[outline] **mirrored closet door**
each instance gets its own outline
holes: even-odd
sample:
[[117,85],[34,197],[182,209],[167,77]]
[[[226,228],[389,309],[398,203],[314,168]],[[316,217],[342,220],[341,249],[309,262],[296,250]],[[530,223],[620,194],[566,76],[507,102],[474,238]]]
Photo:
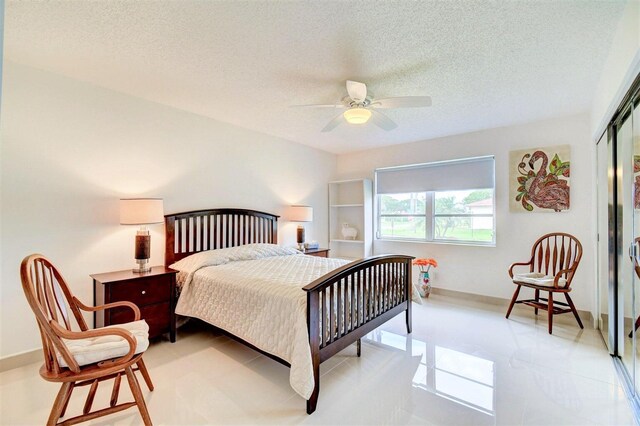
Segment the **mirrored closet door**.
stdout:
[[636,240],[640,241],[640,75],[598,143],[596,148],[597,210],[597,284],[598,302],[597,325],[609,350],[622,370],[629,388],[639,402],[640,388],[640,330],[636,329],[640,326],[640,279],[636,273],[635,261],[640,255],[635,247]]
[[612,139],[606,131],[597,144],[597,154],[596,163],[597,177],[597,251],[598,311],[597,325],[611,354],[615,354],[615,323],[609,320],[615,317],[614,297],[608,297],[615,292],[615,277],[611,265],[615,265],[615,249],[615,214],[614,179],[615,175],[614,166],[614,153]]
[[617,267],[618,309],[623,314],[619,316],[618,339],[618,353],[630,377],[635,378],[636,363],[635,348],[635,322],[637,310],[636,298],[640,298],[640,293],[636,288],[637,281],[634,269],[634,259],[633,244],[636,236],[635,225],[636,210],[634,196],[635,190],[634,167],[634,122],[633,107],[623,112],[621,119],[616,127],[616,179],[617,201],[616,206],[617,228]]

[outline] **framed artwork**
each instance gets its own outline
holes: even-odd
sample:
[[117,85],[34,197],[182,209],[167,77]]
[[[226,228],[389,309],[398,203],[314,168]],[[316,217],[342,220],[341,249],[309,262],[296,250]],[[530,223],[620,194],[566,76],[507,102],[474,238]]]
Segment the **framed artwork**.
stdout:
[[559,212],[569,210],[570,206],[570,144],[550,147],[534,148],[509,152],[509,206],[511,212]]

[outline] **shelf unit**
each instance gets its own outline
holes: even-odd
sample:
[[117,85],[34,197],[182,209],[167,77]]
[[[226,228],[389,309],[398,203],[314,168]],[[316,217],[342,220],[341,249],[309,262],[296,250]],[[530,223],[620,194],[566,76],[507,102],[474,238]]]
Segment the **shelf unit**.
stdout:
[[[350,259],[358,259],[372,255],[373,237],[372,220],[372,182],[368,179],[355,179],[329,182],[329,240],[331,257]],[[344,239],[342,232],[344,222],[356,229],[358,233],[355,240]]]

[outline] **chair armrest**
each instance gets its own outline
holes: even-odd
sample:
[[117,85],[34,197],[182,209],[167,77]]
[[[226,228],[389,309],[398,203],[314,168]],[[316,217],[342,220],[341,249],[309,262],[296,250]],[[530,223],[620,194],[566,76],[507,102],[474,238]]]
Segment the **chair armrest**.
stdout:
[[510,278],[514,279],[513,278],[513,268],[516,266],[529,266],[532,264],[532,260],[528,261],[530,262],[518,262],[511,264],[508,271]]
[[109,367],[115,366],[119,364],[123,364],[129,361],[135,353],[137,342],[132,333],[125,329],[116,327],[108,328],[95,329],[84,331],[74,332],[62,327],[55,321],[51,320],[49,323],[59,337],[70,340],[77,340],[86,338],[106,336],[112,335],[124,338],[128,343],[130,347],[128,353],[121,357],[114,359],[112,363],[109,364]]
[[125,301],[114,302],[106,304],[93,307],[85,305],[79,300],[75,296],[73,298],[75,303],[80,307],[79,308],[85,311],[95,312],[96,311],[109,309],[122,306],[131,308],[134,312],[134,321],[140,320],[141,314],[139,308],[135,304],[131,302]]
[[[570,268],[568,269],[564,269],[557,272],[554,278],[554,287],[558,289],[558,282],[562,275],[566,273],[574,272],[574,268]],[[568,279],[567,281],[564,288],[569,287],[570,283]]]

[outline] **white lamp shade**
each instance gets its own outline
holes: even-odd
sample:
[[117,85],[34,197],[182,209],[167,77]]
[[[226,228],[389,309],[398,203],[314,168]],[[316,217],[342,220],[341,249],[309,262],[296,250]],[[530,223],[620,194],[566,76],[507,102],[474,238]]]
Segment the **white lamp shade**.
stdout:
[[357,108],[352,108],[345,111],[343,115],[347,122],[351,124],[363,124],[368,121],[372,114],[369,110],[364,108],[356,107]]
[[298,222],[313,222],[313,208],[309,206],[303,206],[295,205],[289,207],[288,213],[288,217],[289,221]]
[[120,224],[127,225],[140,225],[158,223],[164,222],[163,199],[138,198],[136,199],[120,199]]

